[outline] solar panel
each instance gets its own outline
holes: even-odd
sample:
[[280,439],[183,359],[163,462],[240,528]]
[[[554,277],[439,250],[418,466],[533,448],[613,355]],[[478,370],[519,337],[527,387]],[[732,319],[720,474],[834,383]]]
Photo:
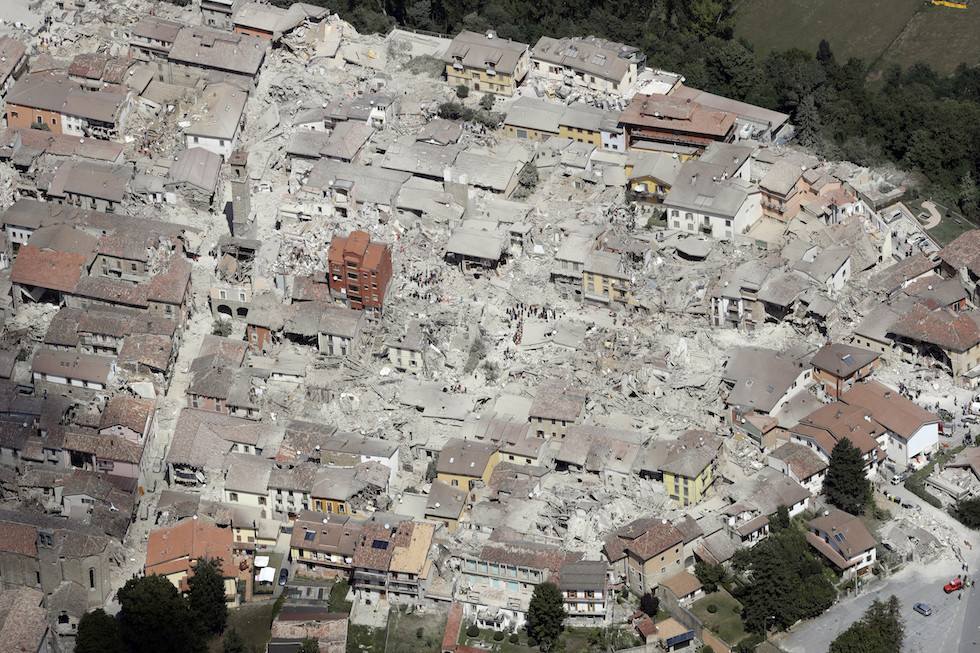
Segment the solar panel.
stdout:
[[315,531],[306,531],[304,536],[304,540],[307,541],[313,541],[315,537]]
[[372,548],[383,550],[386,550],[388,547],[389,541],[379,540],[375,539],[372,543]]
[[842,542],[846,539],[844,534],[842,533],[838,533],[834,535],[834,539],[838,542]]

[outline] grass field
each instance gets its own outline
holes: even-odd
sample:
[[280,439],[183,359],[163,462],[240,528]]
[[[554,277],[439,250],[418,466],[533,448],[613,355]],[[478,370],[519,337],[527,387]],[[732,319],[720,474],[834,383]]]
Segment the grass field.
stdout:
[[444,637],[447,618],[446,613],[436,612],[405,614],[402,609],[392,608],[389,621],[388,653],[428,653],[438,650]]
[[[229,611],[226,633],[234,628],[242,637],[248,646],[264,651],[271,635],[271,615],[273,604],[269,602],[258,604],[248,604]],[[223,650],[223,637],[218,636],[209,641],[209,653],[218,653]]]
[[[700,599],[692,605],[691,610],[700,620],[723,640],[730,645],[736,644],[746,636],[743,623],[740,616],[741,606],[736,599],[723,589],[719,590]],[[717,607],[717,611],[713,613],[708,611],[707,606],[712,604]]]
[[757,55],[762,59],[773,49],[781,51],[793,47],[799,47],[815,53],[821,39],[827,39],[840,62],[852,56],[858,57],[879,70],[895,63],[907,66],[918,61],[928,62],[936,71],[949,73],[962,61],[972,66],[980,61],[980,5],[974,4],[965,10],[936,6],[922,0],[814,0],[810,2],[778,0],[745,0],[735,34],[754,44]]

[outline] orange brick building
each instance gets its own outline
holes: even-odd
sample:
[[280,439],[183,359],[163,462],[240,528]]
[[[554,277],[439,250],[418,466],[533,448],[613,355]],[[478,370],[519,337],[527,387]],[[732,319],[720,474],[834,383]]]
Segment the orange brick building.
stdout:
[[368,234],[362,231],[355,231],[345,238],[334,238],[331,242],[328,254],[329,269],[328,273],[329,285],[333,297],[344,301],[350,309],[370,311],[379,316],[386,300],[392,273],[391,248],[385,244],[371,242]]

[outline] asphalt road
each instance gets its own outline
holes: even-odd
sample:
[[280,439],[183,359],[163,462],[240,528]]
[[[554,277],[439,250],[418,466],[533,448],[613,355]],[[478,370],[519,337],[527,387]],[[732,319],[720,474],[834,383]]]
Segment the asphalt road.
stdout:
[[[946,595],[942,586],[960,572],[959,563],[954,560],[931,564],[925,569],[909,567],[883,582],[873,584],[871,590],[842,600],[818,618],[801,624],[776,638],[776,643],[787,653],[824,653],[836,637],[859,619],[875,598],[885,601],[893,594],[899,597],[902,606],[901,617],[906,629],[906,642],[902,653],[936,653],[946,651],[977,652],[980,648],[972,643],[980,640],[980,602],[978,589],[963,590],[961,600],[956,593]],[[927,618],[913,611],[913,605],[919,601],[932,607],[932,615]]]
[[[980,590],[976,586],[965,590],[966,594],[961,601],[964,605],[964,621],[960,638],[959,653],[975,653],[980,650]],[[973,573],[980,569],[980,555],[973,555],[973,561],[970,565],[970,572],[969,577],[973,582]]]

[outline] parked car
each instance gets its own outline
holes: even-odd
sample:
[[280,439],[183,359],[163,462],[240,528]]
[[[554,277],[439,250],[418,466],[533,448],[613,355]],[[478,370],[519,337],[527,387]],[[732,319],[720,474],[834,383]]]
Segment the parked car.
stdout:
[[283,586],[287,583],[289,573],[287,568],[281,568],[278,579],[278,585]]
[[915,611],[924,616],[929,616],[932,614],[932,610],[930,606],[926,604],[922,603],[917,603],[912,607]]
[[948,594],[957,591],[962,590],[963,586],[963,581],[959,578],[955,578],[951,582],[944,586],[944,591]]
[[882,546],[887,550],[891,552],[895,552],[896,550],[895,546],[891,544],[891,543],[887,541],[883,541]]
[[897,474],[892,477],[891,481],[890,481],[892,485],[897,485],[901,484],[904,480],[903,475],[899,475]]

